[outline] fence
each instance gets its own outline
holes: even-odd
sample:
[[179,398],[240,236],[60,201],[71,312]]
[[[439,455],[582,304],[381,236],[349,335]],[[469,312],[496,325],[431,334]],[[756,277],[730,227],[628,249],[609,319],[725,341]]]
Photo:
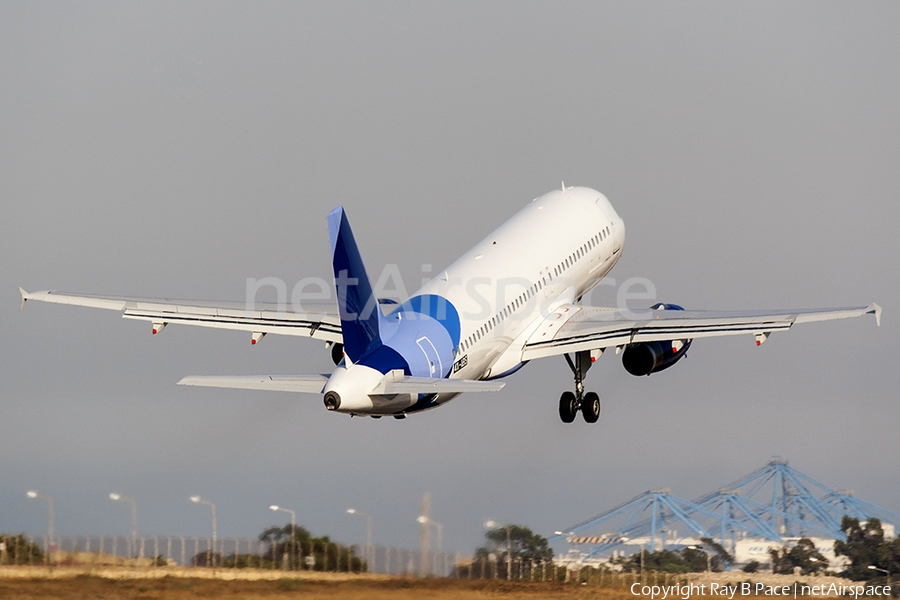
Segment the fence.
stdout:
[[644,574],[615,572],[606,567],[514,559],[510,561],[492,554],[473,557],[442,551],[424,554],[419,551],[380,545],[345,545],[329,542],[299,542],[293,546],[294,556],[288,546],[247,538],[208,539],[182,536],[53,536],[51,541],[47,535],[31,536],[21,535],[0,535],[0,566],[39,567],[119,567],[149,571],[177,567],[266,570],[274,572],[311,571],[334,573],[369,573],[400,576],[427,576],[525,581],[570,581],[610,587],[627,587],[639,581],[668,584],[686,580],[683,575],[648,572]]
[[[51,541],[47,535],[29,536],[22,534],[16,536],[0,535],[0,566],[65,567],[118,567],[150,571],[176,567],[265,570],[274,572],[311,571],[338,573],[369,573],[400,576],[425,576],[526,581],[574,581],[607,586],[626,586],[640,580],[638,575],[579,565],[562,565],[548,561],[532,561],[515,558],[510,561],[492,554],[474,557],[441,551],[424,554],[419,551],[380,545],[345,545],[329,542],[297,542],[292,549],[287,545],[247,538],[208,539],[180,536],[53,536]],[[652,576],[662,581],[671,579],[660,574]]]
[[172,566],[215,567],[225,569],[247,568],[290,571],[294,570],[359,573],[363,572],[395,575],[452,576],[460,555],[447,552],[429,552],[424,558],[420,551],[380,545],[345,545],[329,542],[298,542],[291,553],[291,548],[251,538],[224,538],[215,540],[181,536],[54,536],[52,540],[46,534],[37,536],[18,535],[0,537],[0,566],[76,566],[80,565],[161,568]]

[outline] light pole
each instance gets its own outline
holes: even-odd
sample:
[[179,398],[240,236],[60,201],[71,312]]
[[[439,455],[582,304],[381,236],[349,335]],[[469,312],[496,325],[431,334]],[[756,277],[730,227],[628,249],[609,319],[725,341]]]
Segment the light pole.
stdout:
[[50,554],[53,547],[54,523],[54,514],[53,501],[52,497],[38,493],[37,491],[31,490],[27,492],[27,497],[34,499],[35,498],[41,498],[48,501],[48,560],[52,558]]
[[[574,542],[573,537],[575,533],[574,531],[563,532],[565,531],[556,530],[553,535],[560,536],[566,535],[566,542],[570,544],[570,553],[572,549],[578,550],[578,546]],[[569,573],[571,570],[571,562],[566,561],[566,574],[565,581],[568,581],[569,577]],[[553,580],[555,581],[556,577],[556,573],[554,568]],[[578,553],[578,560],[580,564],[581,558],[580,553]]]
[[[512,559],[511,554],[511,528],[509,524],[502,526],[506,529],[507,537],[507,580],[511,580],[511,563]],[[499,524],[492,520],[488,520],[484,524],[486,528],[492,529],[500,527]]]
[[867,569],[885,573],[886,577],[886,586],[890,588],[890,575],[891,575],[890,571],[877,567],[873,565],[868,565]]
[[112,501],[123,501],[132,503],[131,504],[132,536],[131,537],[131,549],[130,554],[134,555],[134,549],[136,544],[137,532],[137,520],[136,503],[135,499],[121,495],[117,493],[112,493],[108,495]]
[[368,569],[372,569],[374,561],[372,559],[372,520],[370,515],[366,513],[349,507],[346,512],[352,515],[359,515],[365,517],[367,529],[366,546],[366,559],[369,564],[367,565]]
[[280,511],[290,513],[291,517],[291,544],[290,549],[291,571],[294,567],[294,551],[296,531],[296,515],[295,511],[281,507],[277,505],[273,505],[268,508],[273,511]]
[[[640,552],[640,570],[641,585],[645,584],[644,583],[644,544],[639,542]],[[627,537],[623,537],[619,539],[623,543],[627,544],[630,541],[634,541]],[[635,545],[633,543],[629,545]]]
[[217,534],[216,513],[215,504],[198,496],[191,496],[190,500],[195,503],[204,504],[211,507],[212,523],[212,551],[209,562],[215,563],[215,552],[217,545]]
[[703,552],[706,556],[707,568],[707,573],[711,572],[710,556],[708,552],[704,549],[700,547],[695,545],[687,546],[687,548],[694,550]]
[[442,556],[442,526],[440,523],[425,515],[417,517],[417,522],[421,524],[431,525],[435,526],[437,533],[437,538],[438,554]]

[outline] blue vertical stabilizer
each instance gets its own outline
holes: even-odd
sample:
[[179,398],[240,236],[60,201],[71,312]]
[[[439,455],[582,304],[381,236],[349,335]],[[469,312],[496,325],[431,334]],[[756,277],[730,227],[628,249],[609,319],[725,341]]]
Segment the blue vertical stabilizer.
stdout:
[[343,208],[339,206],[330,213],[327,218],[332,251],[333,266],[342,331],[344,351],[351,362],[357,362],[373,342],[379,341],[378,306],[355,240]]

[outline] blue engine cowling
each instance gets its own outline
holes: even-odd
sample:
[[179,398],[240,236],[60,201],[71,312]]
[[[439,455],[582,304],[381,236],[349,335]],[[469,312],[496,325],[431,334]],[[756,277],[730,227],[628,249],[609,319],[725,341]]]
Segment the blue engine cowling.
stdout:
[[[664,341],[644,342],[628,345],[624,350],[622,357],[623,367],[631,374],[637,376],[649,375],[663,370],[671,366],[684,356],[693,341],[689,339],[676,344],[676,341]],[[681,306],[674,304],[667,304],[659,303],[650,308],[654,310],[684,310]]]

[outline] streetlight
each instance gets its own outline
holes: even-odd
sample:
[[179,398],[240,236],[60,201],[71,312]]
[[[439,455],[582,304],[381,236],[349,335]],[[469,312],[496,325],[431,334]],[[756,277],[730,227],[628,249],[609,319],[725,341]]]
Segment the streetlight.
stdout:
[[422,515],[417,518],[417,522],[421,524],[426,524],[435,525],[437,532],[438,550],[438,554],[442,554],[442,525],[429,517],[430,516]]
[[[641,586],[644,582],[644,542],[639,542],[640,550],[640,568]],[[633,543],[628,545],[634,545],[634,541],[627,537],[621,537],[620,540],[623,544],[628,544],[629,541]]]
[[886,577],[886,586],[890,587],[890,576],[891,574],[889,570],[887,570],[877,567],[873,565],[869,565],[866,569],[874,570],[880,572],[885,573]]
[[136,543],[137,520],[136,501],[130,497],[123,496],[117,493],[109,493],[109,498],[114,501],[123,501],[131,503],[132,531],[132,535],[131,540],[132,548],[129,553],[133,556]]
[[[512,559],[511,554],[511,529],[509,524],[502,526],[506,529],[507,537],[507,580],[511,580],[511,563]],[[489,520],[484,523],[484,527],[491,529],[501,527],[498,523],[492,520]]]
[[47,500],[49,513],[48,517],[48,558],[53,558],[49,556],[49,554],[53,547],[54,523],[54,514],[53,501],[52,497],[38,493],[37,491],[31,490],[27,492],[27,497],[34,499],[37,498],[41,498]]
[[373,566],[372,553],[373,549],[372,544],[372,520],[370,515],[366,513],[349,507],[346,512],[352,515],[359,515],[365,517],[367,527],[366,558],[369,563],[368,568],[372,570]]
[[687,546],[687,548],[694,550],[703,552],[706,556],[707,566],[707,572],[711,572],[710,560],[710,556],[708,552],[704,549],[696,545]]
[[273,511],[280,511],[290,513],[291,517],[291,549],[290,553],[291,563],[291,568],[293,571],[294,561],[294,550],[296,531],[296,515],[295,511],[281,507],[277,505],[272,505],[268,508]]
[[191,496],[190,500],[195,503],[204,504],[211,507],[212,523],[212,548],[213,552],[210,556],[210,562],[215,562],[215,552],[217,545],[217,536],[216,513],[215,504],[198,496]]

